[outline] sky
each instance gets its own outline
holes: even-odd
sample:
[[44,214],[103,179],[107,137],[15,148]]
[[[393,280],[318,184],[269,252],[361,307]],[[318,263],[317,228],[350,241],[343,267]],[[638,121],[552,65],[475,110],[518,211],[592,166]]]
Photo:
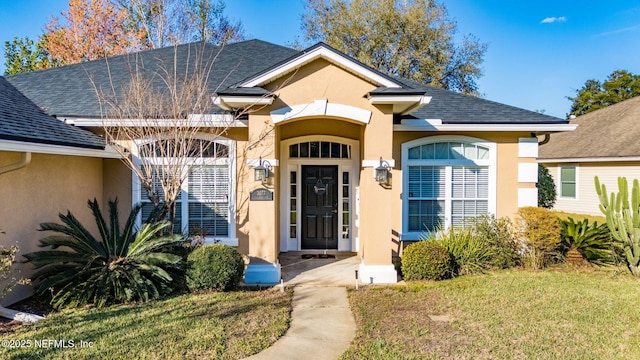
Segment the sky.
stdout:
[[[450,20],[456,21],[458,40],[470,33],[488,46],[482,65],[483,75],[478,81],[480,95],[486,99],[534,111],[542,111],[548,115],[565,118],[572,104],[566,97],[575,95],[577,90],[589,79],[605,80],[614,70],[621,69],[640,75],[640,0],[595,1],[591,0],[520,1],[516,0],[445,0]],[[296,40],[305,40],[300,26],[305,0],[227,0],[226,14],[233,20],[241,20],[248,39],[255,38],[282,45],[290,45]],[[51,15],[60,16],[60,12],[67,8],[67,0],[0,0],[0,42],[3,44],[17,36],[37,39]],[[0,73],[4,72],[4,45],[0,57]]]

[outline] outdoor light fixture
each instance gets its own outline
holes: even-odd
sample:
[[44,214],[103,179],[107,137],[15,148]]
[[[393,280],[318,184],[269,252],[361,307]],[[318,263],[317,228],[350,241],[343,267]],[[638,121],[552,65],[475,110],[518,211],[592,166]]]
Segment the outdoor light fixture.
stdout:
[[384,160],[380,156],[380,164],[379,166],[375,168],[375,178],[376,182],[383,184],[384,184],[388,183],[389,175],[389,169],[390,167],[388,162]]
[[258,167],[257,165],[254,169],[254,175],[255,181],[259,181],[262,182],[266,180],[269,176],[269,168],[271,167],[270,163],[266,160],[263,161],[260,156]]

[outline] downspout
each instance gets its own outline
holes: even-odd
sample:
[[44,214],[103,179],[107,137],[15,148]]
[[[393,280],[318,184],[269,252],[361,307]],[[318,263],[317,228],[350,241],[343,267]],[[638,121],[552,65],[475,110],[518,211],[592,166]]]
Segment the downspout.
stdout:
[[21,153],[21,157],[19,161],[15,163],[0,167],[0,174],[2,174],[6,173],[26,167],[30,163],[31,159],[31,152],[23,152],[25,153]]
[[[37,315],[18,311],[10,309],[0,306],[0,316],[14,320],[27,323],[32,323],[44,319],[44,317]],[[0,167],[0,174],[2,174],[17,170],[25,167],[30,164],[31,160],[31,152],[25,152],[21,153],[21,157],[19,161],[15,163]]]
[[544,138],[543,140],[538,142],[538,145],[543,145],[549,142],[550,140],[550,135],[552,134],[548,133],[546,133],[544,134]]

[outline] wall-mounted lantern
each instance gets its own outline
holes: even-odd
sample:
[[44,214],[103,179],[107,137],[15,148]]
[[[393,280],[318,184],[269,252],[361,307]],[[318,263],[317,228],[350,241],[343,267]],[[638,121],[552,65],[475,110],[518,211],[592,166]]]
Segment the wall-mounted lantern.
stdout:
[[259,181],[262,182],[266,180],[270,175],[270,173],[269,169],[271,165],[267,160],[263,160],[260,156],[258,167],[257,165],[254,169],[254,177],[255,181]]
[[384,160],[380,156],[380,164],[379,166],[375,168],[375,178],[376,182],[383,184],[387,184],[389,179],[389,169],[390,167],[388,162]]

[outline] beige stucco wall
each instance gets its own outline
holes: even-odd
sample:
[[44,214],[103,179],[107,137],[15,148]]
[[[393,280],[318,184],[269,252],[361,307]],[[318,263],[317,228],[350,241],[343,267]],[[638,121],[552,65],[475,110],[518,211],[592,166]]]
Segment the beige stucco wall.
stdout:
[[[601,183],[605,184],[609,193],[618,191],[618,177],[626,177],[631,188],[633,179],[640,179],[640,162],[601,162],[589,163],[585,162],[581,163],[546,163],[541,159],[541,163],[547,167],[554,180],[556,187],[557,196],[554,210],[571,213],[586,214],[603,216],[599,209],[599,200],[595,188],[594,177],[598,176]],[[560,175],[559,170],[560,166],[576,166],[576,198],[564,198],[560,196]]]
[[[250,114],[247,148],[247,159],[280,159],[288,154],[279,154],[279,141],[306,135],[332,135],[361,141],[360,160],[377,159],[381,156],[390,159],[392,150],[392,115],[387,107],[375,107],[370,104],[364,95],[378,87],[324,60],[312,61],[294,73],[263,86],[278,95],[273,104]],[[360,249],[356,249],[365,259],[368,264],[390,264],[391,259],[387,251],[379,251],[390,239],[391,222],[390,191],[379,186],[373,179],[372,169],[368,168],[360,177]],[[280,221],[278,184],[280,180],[280,167],[274,167],[273,184],[267,185],[274,193],[274,202],[249,202],[248,208],[252,218],[259,213],[259,221],[253,220],[241,227],[250,236],[249,256],[271,262],[276,261],[279,250],[279,225]],[[325,100],[331,104],[341,104],[371,111],[372,115],[367,125],[352,120],[322,117],[297,119],[279,124],[272,123],[270,112],[277,109],[312,103],[317,100]],[[253,172],[249,172],[239,183],[244,182],[248,186],[238,190],[239,199],[248,199],[250,190],[263,186],[252,181]]]
[[[59,222],[58,214],[70,211],[91,231],[96,231],[94,222],[87,205],[87,200],[96,198],[99,202],[103,202],[103,170],[102,159],[85,157],[33,154],[31,163],[24,168],[0,175],[0,227],[6,234],[0,234],[0,244],[8,246],[18,243],[22,254],[38,250],[38,240],[48,234],[36,231],[41,222]],[[28,287],[19,287],[3,301],[3,304],[11,303],[27,296],[29,292]],[[0,166],[16,162],[19,158],[19,153],[11,152],[0,152]],[[19,264],[20,276],[28,277],[31,272],[27,264]],[[18,261],[24,260],[20,255]]]

